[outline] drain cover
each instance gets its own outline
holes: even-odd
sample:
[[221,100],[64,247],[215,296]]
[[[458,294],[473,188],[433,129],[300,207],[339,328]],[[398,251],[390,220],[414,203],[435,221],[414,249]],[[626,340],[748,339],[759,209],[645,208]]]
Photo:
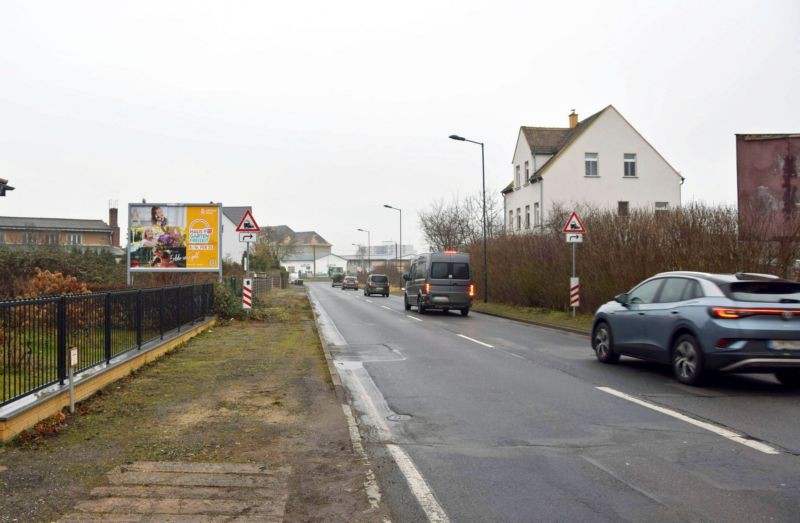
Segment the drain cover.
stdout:
[[386,417],[390,421],[403,421],[410,420],[411,416],[410,415],[398,414],[393,414]]

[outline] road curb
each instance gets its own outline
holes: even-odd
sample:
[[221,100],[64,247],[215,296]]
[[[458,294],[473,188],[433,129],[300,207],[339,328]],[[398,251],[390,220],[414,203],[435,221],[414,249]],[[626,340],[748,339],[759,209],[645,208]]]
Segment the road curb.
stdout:
[[317,332],[317,336],[320,341],[331,378],[336,397],[340,404],[351,406],[345,389],[342,384],[341,379],[335,366],[333,360],[327,340],[322,336],[320,327],[316,301],[311,297],[309,289],[305,287],[305,292],[312,309],[312,314]]
[[473,309],[474,313],[496,317],[527,324],[559,330],[588,337],[590,337],[591,333],[583,330],[547,323],[513,317],[491,312],[480,311]]

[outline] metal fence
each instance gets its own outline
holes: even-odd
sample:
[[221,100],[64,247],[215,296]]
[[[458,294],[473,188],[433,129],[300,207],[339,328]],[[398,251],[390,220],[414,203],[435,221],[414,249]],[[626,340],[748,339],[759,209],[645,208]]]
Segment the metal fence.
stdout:
[[114,358],[128,351],[141,349],[144,344],[164,337],[165,333],[193,324],[212,312],[213,305],[213,283],[118,291],[85,295],[70,295],[0,302],[0,402],[1,406],[58,383],[63,385],[67,377],[68,348],[77,347],[79,356],[77,372],[108,363]]

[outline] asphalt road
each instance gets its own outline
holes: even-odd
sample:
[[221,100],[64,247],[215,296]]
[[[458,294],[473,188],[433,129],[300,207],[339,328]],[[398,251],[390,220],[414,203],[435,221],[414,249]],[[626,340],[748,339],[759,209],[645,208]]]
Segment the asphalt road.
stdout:
[[468,317],[403,310],[402,298],[365,297],[360,293],[314,282],[309,289],[338,370],[367,436],[367,447],[376,463],[398,463],[375,469],[384,495],[396,521],[434,520],[477,521],[800,521],[800,393],[783,388],[769,376],[719,376],[703,389],[687,387],[674,382],[667,368],[623,357],[618,365],[602,365],[593,358],[587,337],[473,313]]

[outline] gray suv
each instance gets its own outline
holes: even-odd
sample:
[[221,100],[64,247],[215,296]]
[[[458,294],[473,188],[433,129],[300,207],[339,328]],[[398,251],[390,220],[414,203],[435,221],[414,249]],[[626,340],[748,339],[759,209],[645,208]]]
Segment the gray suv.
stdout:
[[410,271],[402,276],[406,282],[404,294],[404,302],[405,310],[410,310],[411,306],[416,306],[419,313],[423,314],[430,309],[439,309],[446,313],[451,309],[459,310],[463,316],[467,316],[473,301],[475,289],[471,279],[471,266],[469,254],[450,251],[439,253],[429,253],[418,255],[412,263]]
[[709,371],[744,373],[774,373],[778,380],[789,387],[800,387],[800,283],[762,274],[714,274],[694,272],[669,272],[655,275],[599,308],[594,317],[592,344],[597,359],[604,363],[614,363],[623,355],[670,364],[677,380],[690,385],[699,384]]

